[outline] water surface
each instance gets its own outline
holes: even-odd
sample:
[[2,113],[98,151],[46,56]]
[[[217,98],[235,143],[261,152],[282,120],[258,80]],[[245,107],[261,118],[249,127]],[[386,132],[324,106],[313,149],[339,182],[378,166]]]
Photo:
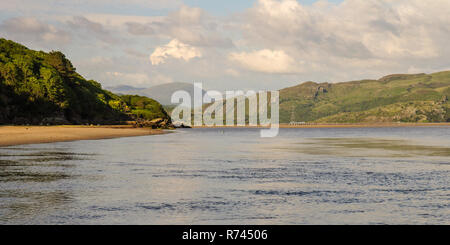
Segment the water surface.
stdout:
[[172,134],[104,140],[68,142],[0,148],[0,224],[450,224],[450,127],[387,128],[281,129],[279,137],[267,139],[259,138],[259,129],[184,129]]

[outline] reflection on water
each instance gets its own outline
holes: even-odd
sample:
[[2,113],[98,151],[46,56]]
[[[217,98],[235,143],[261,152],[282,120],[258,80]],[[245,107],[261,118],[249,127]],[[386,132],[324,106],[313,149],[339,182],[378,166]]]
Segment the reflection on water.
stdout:
[[450,127],[436,128],[376,128],[354,129],[282,129],[279,137],[271,139],[259,139],[259,129],[194,129],[178,130],[175,134],[94,141],[83,141],[0,148],[0,224],[450,224]]
[[[28,223],[33,216],[40,215],[51,209],[61,206],[71,201],[70,195],[65,191],[54,189],[35,188],[45,183],[51,185],[62,181],[65,179],[71,179],[75,178],[64,169],[75,167],[74,163],[70,163],[70,161],[83,160],[72,153],[53,151],[47,151],[35,150],[32,148],[11,148],[3,149],[0,155],[0,184],[2,187],[0,190],[0,222],[8,223],[12,220],[20,220],[21,223]],[[10,188],[15,185],[19,185],[21,188]]]
[[297,147],[288,146],[283,149],[290,149],[308,154],[321,155],[357,156],[398,157],[425,156],[435,156],[450,157],[450,147],[446,146],[433,146],[412,144],[406,140],[379,139],[375,138],[313,138],[299,144],[301,145]]
[[0,198],[5,200],[10,199],[15,199],[11,202],[6,201],[1,203],[0,206],[1,209],[6,210],[6,212],[1,212],[0,222],[8,223],[12,220],[21,220],[21,223],[26,224],[36,215],[41,215],[45,212],[61,206],[66,203],[71,202],[71,197],[66,194],[68,193],[56,191],[52,192],[29,192],[7,191],[0,191]]

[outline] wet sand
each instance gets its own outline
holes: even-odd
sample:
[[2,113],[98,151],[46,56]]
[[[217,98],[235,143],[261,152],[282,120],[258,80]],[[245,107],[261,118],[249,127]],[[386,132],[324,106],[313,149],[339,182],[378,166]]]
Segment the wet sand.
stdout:
[[0,126],[0,147],[28,144],[60,142],[82,140],[88,140],[107,139],[123,137],[128,137],[163,134],[167,131],[144,128],[134,128],[127,126]]

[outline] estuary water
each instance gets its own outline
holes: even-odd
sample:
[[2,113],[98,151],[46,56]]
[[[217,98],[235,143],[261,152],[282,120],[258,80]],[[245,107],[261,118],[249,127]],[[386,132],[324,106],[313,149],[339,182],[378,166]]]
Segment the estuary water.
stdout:
[[411,128],[377,128],[281,129],[277,138],[259,138],[259,129],[182,129],[170,134],[105,140],[85,141],[30,145],[0,148],[0,224],[450,224],[450,127],[415,127]]

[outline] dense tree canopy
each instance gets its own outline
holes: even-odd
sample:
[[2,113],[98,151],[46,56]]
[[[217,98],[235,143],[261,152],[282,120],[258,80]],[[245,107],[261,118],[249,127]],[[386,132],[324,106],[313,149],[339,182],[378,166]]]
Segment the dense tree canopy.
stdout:
[[116,123],[120,121],[130,120],[130,113],[136,112],[139,117],[150,119],[157,117],[167,117],[166,113],[158,102],[144,97],[132,100],[133,96],[126,97],[127,101],[120,97],[108,91],[102,89],[101,83],[91,80],[87,80],[77,73],[71,62],[61,52],[55,51],[48,53],[40,51],[34,51],[12,41],[0,39],[0,123],[28,123],[33,124],[58,122],[79,124],[90,123]]
[[150,120],[156,118],[170,118],[166,112],[161,104],[154,100],[143,96],[133,95],[124,95],[120,97],[129,107],[131,113],[142,119],[146,119]]

